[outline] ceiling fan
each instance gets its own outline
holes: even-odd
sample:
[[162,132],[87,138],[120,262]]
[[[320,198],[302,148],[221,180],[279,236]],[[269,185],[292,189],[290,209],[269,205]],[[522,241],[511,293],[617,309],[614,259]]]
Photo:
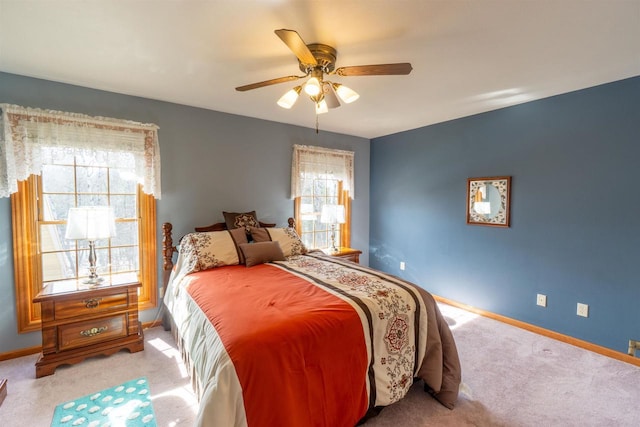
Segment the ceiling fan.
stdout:
[[339,98],[346,103],[350,103],[358,99],[359,95],[351,89],[341,84],[325,80],[325,75],[352,76],[391,75],[408,75],[412,70],[411,63],[402,63],[350,66],[335,68],[337,53],[336,49],[328,45],[316,43],[306,44],[296,31],[285,29],[274,30],[277,36],[285,43],[298,59],[300,69],[305,75],[295,75],[282,77],[237,87],[236,91],[245,91],[276,84],[293,81],[310,77],[306,82],[293,88],[283,95],[277,102],[281,107],[289,109],[294,105],[303,89],[315,104],[316,114],[327,113],[329,108],[336,108],[340,106]]

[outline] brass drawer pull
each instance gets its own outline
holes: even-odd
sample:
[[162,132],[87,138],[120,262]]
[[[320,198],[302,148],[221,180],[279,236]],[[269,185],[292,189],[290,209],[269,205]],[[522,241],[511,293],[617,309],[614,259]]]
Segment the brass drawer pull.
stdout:
[[103,326],[98,328],[96,327],[89,329],[81,331],[80,334],[87,337],[92,337],[100,334],[106,331],[108,328],[107,326]]
[[89,299],[82,301],[85,303],[85,307],[89,309],[93,309],[98,307],[102,298],[91,298],[93,299]]

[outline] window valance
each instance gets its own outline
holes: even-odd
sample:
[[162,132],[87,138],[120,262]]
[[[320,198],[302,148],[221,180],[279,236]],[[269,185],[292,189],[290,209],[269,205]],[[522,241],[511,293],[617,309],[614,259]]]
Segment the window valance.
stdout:
[[302,182],[301,178],[308,174],[325,174],[330,175],[343,182],[342,188],[349,191],[350,198],[355,198],[354,175],[354,152],[314,146],[296,145],[293,148],[292,173],[292,199],[302,195]]
[[40,175],[43,161],[60,158],[74,154],[95,158],[99,162],[110,167],[118,167],[124,165],[132,165],[139,183],[143,184],[143,191],[159,199],[161,194],[160,152],[156,125],[139,123],[130,121],[49,110],[36,109],[4,104],[0,104],[2,111],[0,123],[0,197],[8,197],[17,191],[17,181],[26,180],[31,174]]

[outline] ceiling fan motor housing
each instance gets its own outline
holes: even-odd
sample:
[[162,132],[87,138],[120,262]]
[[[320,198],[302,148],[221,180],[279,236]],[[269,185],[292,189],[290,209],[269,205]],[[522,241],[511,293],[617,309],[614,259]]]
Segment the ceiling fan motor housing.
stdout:
[[320,68],[325,73],[329,73],[334,72],[337,55],[336,49],[330,46],[323,44],[313,43],[315,44],[308,44],[307,47],[316,59],[318,64],[306,64],[299,60],[299,67],[302,72],[307,73],[315,68]]

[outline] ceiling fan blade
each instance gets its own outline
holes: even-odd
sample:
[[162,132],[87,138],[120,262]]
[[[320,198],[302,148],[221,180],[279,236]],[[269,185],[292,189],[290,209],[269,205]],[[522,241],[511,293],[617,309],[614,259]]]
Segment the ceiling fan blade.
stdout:
[[394,64],[383,64],[373,65],[353,66],[341,67],[335,70],[333,74],[337,74],[341,76],[355,76],[378,75],[407,75],[412,71],[412,67],[410,63],[396,63]]
[[324,98],[327,104],[327,108],[336,108],[340,107],[340,103],[333,87],[330,82],[324,82],[323,86],[323,90]]
[[275,32],[278,36],[289,48],[299,60],[302,64],[318,65],[318,62],[298,33],[293,30],[283,29],[275,30]]
[[238,87],[236,87],[236,91],[246,91],[258,88],[276,84],[297,80],[305,76],[285,76],[287,77],[282,77],[265,81],[255,83]]

